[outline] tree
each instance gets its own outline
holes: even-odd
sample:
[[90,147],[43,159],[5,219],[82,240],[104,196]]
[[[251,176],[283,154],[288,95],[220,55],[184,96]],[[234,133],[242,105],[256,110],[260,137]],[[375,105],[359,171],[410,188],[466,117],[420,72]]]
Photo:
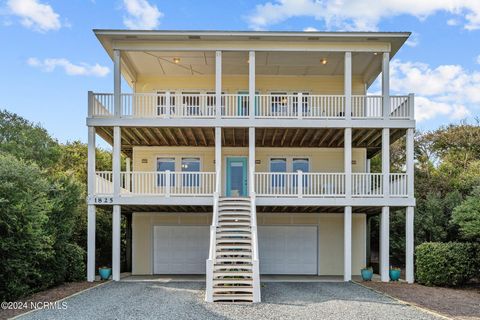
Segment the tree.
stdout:
[[460,205],[454,208],[452,218],[452,222],[459,226],[460,233],[464,239],[469,240],[480,242],[480,186],[473,191],[471,195],[464,200]]
[[47,131],[39,125],[30,122],[16,114],[4,110],[0,110],[0,151],[11,154],[20,159],[36,163],[42,169],[50,167],[57,163],[61,154],[60,148],[58,142],[50,137]]
[[51,285],[43,271],[48,267],[48,261],[54,257],[54,252],[52,248],[53,238],[46,229],[49,222],[49,213],[54,205],[48,195],[49,191],[49,183],[36,164],[30,164],[11,155],[0,153],[0,254],[1,258],[0,269],[0,300],[12,300],[18,297]]

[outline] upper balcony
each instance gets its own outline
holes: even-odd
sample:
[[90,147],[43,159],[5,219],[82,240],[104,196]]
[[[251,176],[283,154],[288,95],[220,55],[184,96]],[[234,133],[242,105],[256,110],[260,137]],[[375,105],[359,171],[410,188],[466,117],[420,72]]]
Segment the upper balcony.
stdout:
[[[229,94],[222,93],[220,106],[216,107],[216,94],[212,93],[141,93],[121,94],[121,111],[119,115],[115,115],[114,104],[114,95],[110,93],[95,93],[89,92],[89,115],[93,118],[121,118],[154,119],[250,119],[250,96],[246,94]],[[296,120],[310,120],[317,119],[346,120],[346,95],[317,95],[305,93],[286,94],[255,94],[254,111],[253,117],[257,119]],[[396,120],[413,120],[414,110],[413,95],[403,96],[389,96],[389,103],[390,107],[386,118],[384,115],[384,97],[375,95],[351,95],[351,120],[358,120],[366,119],[379,120],[387,119]]]
[[[390,96],[389,62],[407,39],[409,33],[376,33],[232,32],[119,31],[111,30],[96,30],[96,35],[114,62],[113,93],[89,93],[89,100],[87,124],[91,126],[170,127],[313,127],[414,128],[414,112],[413,95]],[[377,95],[367,95],[368,89],[380,75],[381,93]],[[130,87],[127,92],[122,89],[122,77]]]

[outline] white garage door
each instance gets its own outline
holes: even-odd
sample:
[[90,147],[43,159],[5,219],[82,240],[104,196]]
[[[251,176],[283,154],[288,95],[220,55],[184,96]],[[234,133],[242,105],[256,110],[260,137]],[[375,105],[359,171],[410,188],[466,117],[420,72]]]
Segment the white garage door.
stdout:
[[317,226],[258,226],[259,248],[259,260],[261,274],[317,274]]
[[209,246],[209,226],[154,226],[153,248],[154,266],[154,274],[205,274],[206,270],[206,259],[208,258]]

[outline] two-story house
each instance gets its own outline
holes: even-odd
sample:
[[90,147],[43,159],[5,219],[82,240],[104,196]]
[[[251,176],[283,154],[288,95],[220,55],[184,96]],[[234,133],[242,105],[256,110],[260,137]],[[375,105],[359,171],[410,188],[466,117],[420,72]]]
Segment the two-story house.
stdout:
[[[380,272],[382,281],[388,281],[389,261],[389,213],[391,208],[406,208],[406,280],[413,283],[413,222],[415,201],[413,190],[414,95],[391,96],[389,88],[389,62],[408,38],[409,32],[271,32],[95,30],[95,34],[113,61],[113,93],[88,93],[88,281],[95,279],[95,212],[97,206],[111,206],[113,210],[113,247],[112,258],[113,280],[120,280],[120,223],[122,214],[131,214],[131,262],[133,275],[178,274],[206,274],[206,301],[260,301],[260,280],[262,275],[341,275],[347,282],[366,265],[368,229],[367,216],[381,215],[380,240]],[[95,141],[97,134],[113,146],[112,172],[97,172],[95,166]],[[389,146],[398,139],[406,139],[406,160],[404,172],[390,173]],[[377,154],[381,154],[381,172],[371,172],[369,160]],[[369,95],[367,90],[381,73],[381,94]],[[122,88],[122,76],[130,88]],[[125,172],[121,168],[126,157]]]

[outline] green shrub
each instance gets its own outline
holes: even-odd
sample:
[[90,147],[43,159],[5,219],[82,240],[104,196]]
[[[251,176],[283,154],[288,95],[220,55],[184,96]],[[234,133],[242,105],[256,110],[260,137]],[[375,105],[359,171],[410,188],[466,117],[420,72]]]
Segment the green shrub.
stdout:
[[471,243],[461,243],[451,242],[445,243],[427,242],[416,247],[416,278],[419,283],[427,285],[440,286],[457,286],[465,283],[478,274],[478,261],[479,245]]
[[85,250],[75,243],[71,243],[66,245],[65,252],[67,253],[66,258],[66,264],[64,268],[66,272],[65,277],[65,281],[69,282],[86,280],[85,279],[86,272],[85,259],[86,254]]

